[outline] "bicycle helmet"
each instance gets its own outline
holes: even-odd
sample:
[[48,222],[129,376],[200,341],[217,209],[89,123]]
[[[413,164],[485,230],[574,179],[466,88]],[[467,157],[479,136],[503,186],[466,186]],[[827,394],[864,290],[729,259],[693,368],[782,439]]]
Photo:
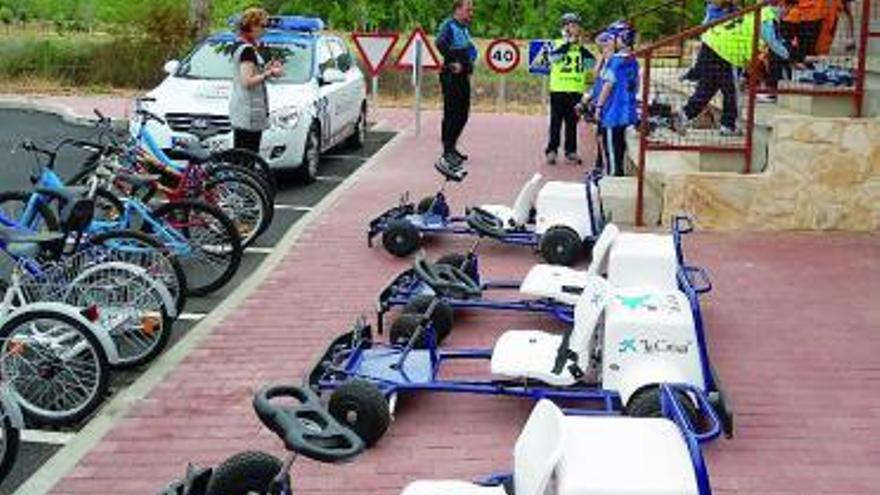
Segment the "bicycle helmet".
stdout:
[[564,13],[561,18],[561,24],[563,27],[569,24],[576,24],[581,25],[582,23],[581,18],[578,14],[574,13]]

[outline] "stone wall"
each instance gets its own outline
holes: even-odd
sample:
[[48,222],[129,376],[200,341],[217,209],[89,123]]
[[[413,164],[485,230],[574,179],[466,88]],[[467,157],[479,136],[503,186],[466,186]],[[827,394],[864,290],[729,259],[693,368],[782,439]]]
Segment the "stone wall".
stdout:
[[700,228],[730,230],[835,230],[870,231],[880,228],[880,120],[826,119],[804,116],[776,117],[770,151],[769,164],[766,172],[748,176],[725,173],[686,173],[669,176],[665,189],[663,219],[682,212],[693,215]]

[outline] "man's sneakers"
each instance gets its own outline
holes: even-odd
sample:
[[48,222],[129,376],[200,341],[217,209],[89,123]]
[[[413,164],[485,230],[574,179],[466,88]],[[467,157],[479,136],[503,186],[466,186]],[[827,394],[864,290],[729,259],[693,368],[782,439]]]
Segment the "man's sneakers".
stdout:
[[579,165],[583,163],[583,161],[578,153],[574,152],[570,153],[566,153],[566,159],[572,164]]
[[545,156],[547,165],[556,165],[557,163],[558,156],[557,152],[553,151],[548,151],[550,152],[546,152]]
[[735,128],[722,125],[719,130],[720,136],[725,137],[738,137],[743,135],[743,132],[740,130]]
[[671,124],[672,130],[682,136],[686,136],[689,125],[689,120],[685,114],[683,110],[679,110],[678,112],[674,113],[671,119]]
[[766,103],[768,104],[777,103],[778,99],[776,95],[763,94],[756,95],[756,103]]
[[469,156],[465,154],[464,154],[457,149],[455,149],[450,153],[452,153],[458,157],[461,162],[466,162],[469,160]]
[[457,167],[464,165],[464,160],[460,156],[460,155],[454,152],[450,151],[444,153],[441,158],[446,162],[451,165]]

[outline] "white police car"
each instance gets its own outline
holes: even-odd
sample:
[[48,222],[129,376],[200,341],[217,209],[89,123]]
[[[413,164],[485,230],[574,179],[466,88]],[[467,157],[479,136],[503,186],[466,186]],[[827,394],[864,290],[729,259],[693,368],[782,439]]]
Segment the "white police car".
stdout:
[[[337,36],[323,32],[324,24],[320,19],[295,16],[271,17],[269,28],[261,41],[270,58],[281,58],[284,63],[284,77],[268,82],[271,127],[262,135],[261,154],[273,168],[292,170],[306,182],[313,181],[317,174],[321,153],[343,142],[360,146],[365,138],[367,108],[364,78],[344,40]],[[157,100],[145,106],[148,110],[166,119],[166,125],[150,122],[149,130],[162,148],[167,152],[177,140],[193,139],[187,132],[194,127],[214,126],[224,132],[206,141],[213,150],[232,148],[232,138],[228,110],[233,70],[229,48],[236,38],[234,32],[223,32],[209,37],[196,46],[182,61],[168,61],[164,67],[169,76],[147,96]]]

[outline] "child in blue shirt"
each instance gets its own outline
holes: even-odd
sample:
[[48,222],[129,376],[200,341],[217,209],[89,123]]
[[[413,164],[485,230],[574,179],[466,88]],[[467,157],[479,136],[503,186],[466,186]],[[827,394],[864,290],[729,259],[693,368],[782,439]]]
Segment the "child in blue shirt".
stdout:
[[607,175],[614,176],[621,176],[625,175],[626,141],[626,129],[638,122],[637,105],[637,96],[639,84],[639,63],[632,51],[636,34],[630,26],[620,25],[611,31],[615,36],[616,52],[607,62],[600,77],[602,88],[595,105],[595,117],[602,127],[604,135],[600,138],[602,145],[604,168]]

